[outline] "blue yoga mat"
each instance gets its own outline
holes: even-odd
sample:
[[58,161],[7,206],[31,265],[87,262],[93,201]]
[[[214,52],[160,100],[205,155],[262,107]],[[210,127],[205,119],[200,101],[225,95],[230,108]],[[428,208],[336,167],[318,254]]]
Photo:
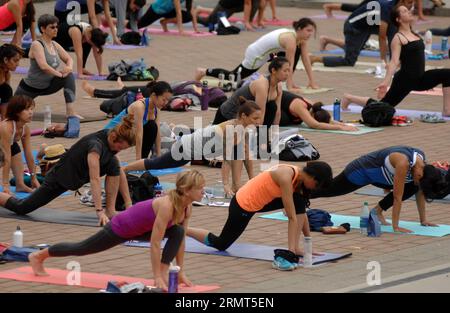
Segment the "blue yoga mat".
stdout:
[[[223,256],[244,258],[269,261],[273,261],[274,255],[274,249],[279,249],[279,247],[252,244],[240,243],[234,243],[225,251],[219,251],[214,248],[209,247],[187,236],[186,241],[185,251],[190,253],[209,254]],[[313,256],[313,265],[317,265],[323,263],[330,262],[351,256],[353,253],[346,253],[342,254],[336,253],[326,253],[321,256]],[[146,241],[145,242],[139,241],[132,241],[125,243],[126,246],[133,247],[150,248],[150,243]],[[160,247],[164,248],[165,240]],[[301,260],[299,264],[303,264]]]
[[[13,186],[10,186],[10,191],[14,193],[16,198],[21,199],[27,198],[31,193],[19,192],[16,193],[15,188],[17,187]],[[61,195],[62,196],[67,196],[71,194],[70,192],[66,192]],[[3,190],[3,187],[0,186],[0,192],[4,191]]]
[[[420,223],[416,222],[400,221],[399,226],[414,231],[410,235],[415,235],[435,237],[442,237],[450,234],[450,225],[439,225],[439,227],[429,227],[421,226]],[[358,229],[360,228],[360,220],[359,216],[351,216],[343,215],[331,214],[331,219],[334,225],[340,225],[344,223],[350,223],[351,228]],[[279,212],[275,213],[259,216],[262,218],[270,219],[287,221],[288,220],[286,216],[284,216],[283,212]],[[395,233],[392,228],[392,226],[381,226],[382,232]],[[388,223],[392,221],[387,219]]]
[[[35,161],[35,164],[38,165],[39,163],[37,159],[37,157],[38,151],[36,150],[32,150],[32,154]],[[26,163],[26,161],[24,152],[22,150],[21,156],[22,154],[22,160],[25,165]]]
[[[380,188],[376,187],[370,187],[366,188],[359,189],[354,193],[361,195],[384,197],[385,195],[384,190]],[[440,203],[450,203],[450,195],[447,195],[445,198],[441,199],[437,199],[433,200],[433,202]],[[416,201],[415,196],[412,196],[412,197],[407,200],[409,200]]]
[[[173,174],[177,174],[186,170],[184,167],[175,167],[177,168],[173,168],[159,169],[149,170],[150,173],[154,176],[161,176]],[[144,174],[147,171],[130,171],[129,173],[131,174],[140,175]],[[125,166],[129,163],[125,162],[121,162],[121,166]]]
[[[369,57],[380,58],[380,51],[376,50],[361,50],[359,55],[365,57]],[[335,48],[337,49],[327,50],[322,50],[318,52],[314,53],[317,54],[323,54],[340,55],[344,55],[345,51],[344,50],[340,48]],[[445,59],[445,55],[435,54],[431,55],[426,55],[427,60],[441,60]],[[439,48],[440,50],[440,45]]]

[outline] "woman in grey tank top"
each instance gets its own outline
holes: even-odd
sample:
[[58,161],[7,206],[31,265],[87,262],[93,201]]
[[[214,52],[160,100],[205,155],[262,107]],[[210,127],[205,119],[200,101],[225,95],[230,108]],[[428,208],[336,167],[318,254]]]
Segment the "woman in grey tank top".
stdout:
[[47,14],[43,14],[38,20],[38,25],[42,35],[41,39],[33,42],[31,46],[29,55],[30,59],[30,68],[27,77],[22,79],[14,95],[26,95],[33,99],[39,96],[54,94],[63,88],[66,107],[66,115],[71,116],[76,115],[72,105],[75,100],[75,80],[72,71],[73,65],[73,61],[67,52],[57,43],[53,41],[57,34],[59,20],[54,16]]

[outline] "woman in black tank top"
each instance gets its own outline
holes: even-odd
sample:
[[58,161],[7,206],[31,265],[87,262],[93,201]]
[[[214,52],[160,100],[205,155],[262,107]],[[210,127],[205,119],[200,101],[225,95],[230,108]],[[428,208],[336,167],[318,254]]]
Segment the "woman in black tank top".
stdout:
[[[423,91],[431,89],[441,84],[443,87],[443,116],[450,116],[450,68],[438,69],[425,71],[425,61],[424,44],[421,38],[411,30],[411,25],[414,20],[412,13],[404,6],[399,6],[392,11],[392,21],[399,30],[392,41],[391,46],[392,54],[385,78],[381,84],[377,86],[378,96],[381,100],[395,106],[401,102],[411,91]],[[360,97],[348,94],[344,96],[341,104],[343,109],[346,109],[350,103],[358,104],[363,106],[373,100],[366,97]],[[399,65],[401,65],[401,69],[396,72]],[[394,77],[391,84],[391,76],[395,76]]]
[[303,121],[308,127],[315,129],[332,130],[355,131],[359,129],[354,126],[331,120],[330,113],[322,108],[323,104],[319,102],[313,104],[303,97],[287,91],[283,91],[281,102],[281,115],[280,126],[288,126],[296,124],[300,125]]

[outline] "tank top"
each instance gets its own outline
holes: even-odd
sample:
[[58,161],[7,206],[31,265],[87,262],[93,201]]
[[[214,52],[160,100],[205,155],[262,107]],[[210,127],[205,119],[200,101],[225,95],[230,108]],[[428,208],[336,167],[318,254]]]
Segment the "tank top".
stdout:
[[292,102],[296,99],[300,99],[306,103],[307,104],[307,108],[308,112],[312,107],[312,104],[308,102],[302,97],[296,94],[292,93],[288,91],[283,91],[282,95],[281,106],[281,110],[286,113],[289,117],[291,123],[294,124],[301,124],[302,120],[291,111],[290,106]]
[[[219,130],[220,126],[216,125],[208,125],[206,128],[198,129],[191,134],[182,136],[181,135],[180,142],[183,149],[183,158],[187,160],[193,160],[203,156],[207,158],[211,158],[218,157],[223,155],[223,142],[222,137]],[[178,147],[175,145],[172,146],[176,149]]]
[[247,48],[247,54],[249,54],[252,58],[247,58],[241,63],[244,67],[249,69],[253,69],[256,62],[259,60],[269,59],[271,53],[275,53],[285,49],[280,45],[280,39],[281,35],[288,33],[292,34],[296,39],[296,32],[292,29],[282,28],[271,32],[263,36],[253,43]]
[[[154,211],[152,203],[154,199],[150,199],[145,201],[139,202],[135,204],[126,210],[114,216],[111,220],[111,226],[114,233],[123,238],[129,239],[141,236],[147,233],[152,231],[154,223],[156,219],[156,215]],[[168,223],[167,228],[171,227],[174,223],[172,221]]]
[[[123,118],[128,115],[128,108],[126,108],[123,110],[110,121],[104,128],[105,129],[111,129],[113,128],[122,122]],[[149,103],[150,98],[145,98],[145,106],[143,118],[143,125],[146,125],[149,121],[147,118],[149,110],[149,106],[150,102]],[[155,105],[154,110],[155,120],[158,112],[156,106]]]
[[[0,30],[6,29],[8,27],[15,23],[15,19],[13,14],[8,8],[8,6],[9,2],[4,3],[0,8]],[[21,12],[23,12],[24,4],[24,0],[20,0],[19,3]]]
[[421,38],[410,42],[401,32],[397,32],[402,36],[408,41],[406,44],[402,45],[400,55],[401,67],[399,71],[399,74],[405,77],[412,78],[416,78],[420,77],[424,74],[425,70],[425,46]]
[[[155,0],[152,4],[151,6],[154,12],[158,14],[165,14],[169,13],[174,10],[175,10],[175,6],[174,5],[173,0]],[[180,4],[184,3],[186,1],[184,0],[180,0]]]
[[277,185],[271,176],[271,171],[277,167],[282,166],[291,167],[294,171],[294,176],[292,180],[292,183],[294,190],[297,186],[297,182],[299,175],[299,169],[295,166],[284,164],[280,164],[261,173],[250,180],[243,186],[238,191],[236,195],[236,199],[240,207],[246,211],[251,212],[256,212],[262,209],[269,203],[275,199],[281,197],[282,193],[281,187]]
[[[52,81],[55,77],[54,75],[44,72],[39,66],[35,58],[30,58],[30,66],[28,74],[26,78],[24,78],[24,82],[29,86],[38,89],[45,89],[49,87]],[[57,51],[56,46],[52,40],[52,45],[56,51],[56,55],[50,54],[45,44],[40,40],[36,40],[44,47],[44,53],[47,64],[56,70],[60,66],[61,62],[60,58]]]

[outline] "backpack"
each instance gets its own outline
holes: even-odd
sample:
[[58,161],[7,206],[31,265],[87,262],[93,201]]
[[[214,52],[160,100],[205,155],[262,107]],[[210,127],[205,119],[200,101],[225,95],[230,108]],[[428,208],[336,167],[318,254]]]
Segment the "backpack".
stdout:
[[159,71],[154,67],[147,68],[147,66],[142,57],[139,61],[135,61],[131,62],[130,61],[122,60],[119,62],[113,62],[108,65],[109,74],[106,80],[116,80],[119,76],[124,81],[153,81],[158,79],[159,75]]
[[[126,174],[131,199],[133,204],[153,198],[154,189],[154,185],[159,184],[159,179],[148,172],[146,172],[139,177],[135,175]],[[124,201],[120,193],[118,193],[116,201],[116,210],[121,211],[125,210]]]
[[223,25],[222,21],[219,21],[218,24],[217,31],[217,35],[232,35],[239,34],[241,30],[238,27],[234,26],[230,25],[232,26],[225,27],[225,25]]
[[187,111],[188,107],[193,105],[192,99],[176,96],[171,98],[171,99],[167,104],[162,110],[173,111]]
[[381,235],[381,224],[378,218],[377,214],[376,209],[372,209],[369,214],[368,227],[367,232],[368,230],[368,236],[371,237],[380,237]]
[[310,209],[306,212],[308,219],[311,232],[312,231],[322,231],[322,227],[331,226],[335,225],[332,223],[331,219],[331,215],[326,211],[319,209]]
[[100,110],[104,112],[109,115],[115,116],[117,115],[125,109],[132,103],[136,100],[136,93],[129,91],[115,98],[106,100],[101,103],[100,106]]
[[293,134],[284,139],[280,140],[279,144],[278,151],[282,151],[279,154],[279,159],[285,161],[289,161],[293,162],[298,161],[308,161],[320,159],[320,155],[317,149],[307,140],[302,136],[297,134]]
[[120,38],[120,41],[124,44],[128,45],[132,45],[139,46],[141,42],[142,38],[142,37],[139,32],[132,31],[124,33]]
[[0,254],[0,260],[3,261],[14,261],[25,262],[29,262],[28,257],[29,254],[39,250],[39,249],[24,247],[18,247],[13,246],[9,247]]
[[377,101],[372,101],[367,103],[365,107],[363,108],[361,113],[362,117],[362,123],[370,127],[388,126],[392,125],[392,119],[396,111],[394,107],[389,104],[385,102]]

